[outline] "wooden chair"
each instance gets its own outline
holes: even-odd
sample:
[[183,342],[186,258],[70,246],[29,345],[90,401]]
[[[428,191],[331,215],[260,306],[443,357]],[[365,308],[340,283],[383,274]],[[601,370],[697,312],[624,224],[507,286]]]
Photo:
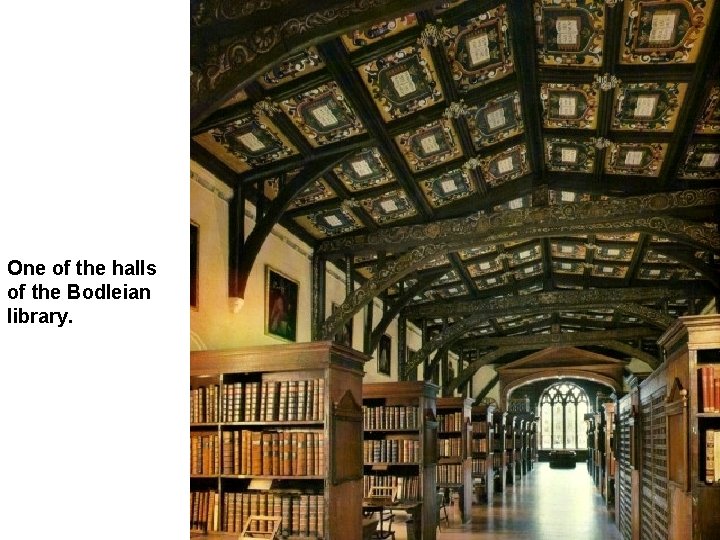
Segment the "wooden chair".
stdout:
[[378,529],[374,533],[373,538],[383,540],[389,538],[395,539],[395,532],[392,528],[395,516],[392,509],[386,507],[395,503],[397,495],[397,487],[387,486],[372,486],[368,493],[367,501],[371,503],[383,507],[379,512],[380,521]]
[[242,531],[238,539],[262,538],[271,540],[276,538],[281,525],[282,518],[278,516],[269,516],[251,515],[246,520]]
[[439,491],[437,494],[436,500],[438,516],[437,523],[438,528],[441,529],[440,524],[444,521],[449,528],[449,518],[446,507],[445,502],[445,497],[443,492]]

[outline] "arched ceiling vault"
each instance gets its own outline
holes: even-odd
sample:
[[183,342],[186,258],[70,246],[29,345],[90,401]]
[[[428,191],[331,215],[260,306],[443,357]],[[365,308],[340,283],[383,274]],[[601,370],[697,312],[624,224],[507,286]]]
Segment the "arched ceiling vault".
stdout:
[[316,2],[197,0],[191,1],[191,158],[234,189],[233,215],[243,216],[246,202],[255,205],[261,219],[246,236],[241,219],[231,219],[230,296],[242,296],[245,281],[268,230],[277,222],[312,247],[317,258],[351,271],[355,287],[336,312],[313,328],[313,336],[331,337],[377,295],[389,306],[369,339],[374,345],[396,313],[423,329],[426,340],[417,362],[441,347],[457,352],[475,340],[496,340],[477,347],[488,355],[543,337],[605,332],[604,347],[626,354],[657,356],[653,334],[611,339],[641,325],[654,331],[680,315],[696,313],[718,294],[720,170],[720,57],[713,48],[720,40],[720,2],[668,0],[660,7],[640,0],[571,2],[560,7],[553,0],[499,1],[320,0]]

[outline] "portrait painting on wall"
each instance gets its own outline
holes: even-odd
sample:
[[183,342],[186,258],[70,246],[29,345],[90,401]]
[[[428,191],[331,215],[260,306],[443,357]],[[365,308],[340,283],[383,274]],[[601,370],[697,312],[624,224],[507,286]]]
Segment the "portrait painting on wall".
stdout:
[[266,334],[280,338],[287,341],[296,341],[297,323],[298,282],[297,282],[266,265],[265,330]]
[[378,372],[389,376],[391,373],[391,337],[385,333],[380,339],[378,350]]
[[[352,349],[353,320],[352,318],[344,323],[342,331],[335,336],[335,341],[344,345]],[[333,301],[331,305],[333,315],[339,308],[338,304]]]

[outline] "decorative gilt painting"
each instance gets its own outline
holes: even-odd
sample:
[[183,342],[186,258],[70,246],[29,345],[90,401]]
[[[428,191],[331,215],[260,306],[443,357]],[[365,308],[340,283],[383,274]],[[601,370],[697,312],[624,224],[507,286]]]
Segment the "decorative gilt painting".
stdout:
[[574,66],[596,68],[602,65],[602,54],[605,12],[607,8],[603,0],[570,0],[561,3],[553,0],[534,1],[538,52],[538,60],[541,65],[556,66]]
[[526,148],[524,144],[520,144],[512,147],[489,158],[480,160],[480,166],[484,179],[490,186],[495,187],[509,181],[520,177],[529,172],[529,165],[526,156]]
[[295,218],[295,221],[312,235],[317,238],[323,238],[348,233],[362,227],[362,222],[350,211],[342,207],[336,208],[313,213]]
[[384,158],[376,147],[371,148],[364,148],[357,154],[345,160],[332,170],[349,191],[355,192],[389,183],[395,180],[393,175],[386,163]]
[[590,85],[581,85],[562,83],[542,83],[540,95],[543,106],[543,125],[548,128],[569,128],[596,129],[598,100],[597,91]]
[[335,82],[329,82],[316,88],[301,93],[281,102],[280,106],[298,128],[312,146],[316,147],[342,140],[364,132],[365,130],[359,118],[351,108],[344,95]]
[[713,5],[713,0],[648,1],[643,0],[626,0],[624,4],[623,37],[620,62],[628,64],[686,63],[695,61],[702,42],[709,15]]
[[465,92],[509,75],[515,71],[508,31],[507,9],[502,3],[496,8],[492,9],[465,23],[447,29],[443,42],[447,56],[451,65],[453,79],[459,92]]
[[409,14],[386,21],[380,21],[366,28],[354,30],[340,37],[347,50],[351,52],[355,51],[361,48],[398,34],[417,25],[417,17],[413,12]]
[[653,177],[659,176],[661,164],[667,148],[667,144],[654,144],[623,143],[619,144],[612,144],[610,148],[606,150],[605,167],[606,172],[611,174],[634,175]]
[[358,68],[361,77],[374,100],[383,120],[387,121],[403,117],[433,105],[443,100],[441,88],[435,77],[435,72],[430,54],[427,48],[414,44],[366,63]]
[[474,183],[467,171],[460,169],[455,169],[438,176],[421,182],[421,186],[428,201],[433,207],[439,207],[469,196],[475,191]]
[[288,208],[292,209],[306,206],[334,198],[336,195],[325,179],[317,179],[299,193]]
[[523,121],[519,93],[517,91],[494,99],[487,100],[482,107],[475,109],[472,115],[467,118],[468,125],[473,141],[474,146],[476,150],[496,143],[523,132]]
[[297,154],[297,150],[277,128],[268,117],[263,114],[255,115],[248,113],[239,118],[214,128],[193,138],[197,142],[215,155],[236,172],[241,172]]
[[716,134],[720,133],[720,85],[712,87],[708,96],[704,103],[701,116],[696,127],[696,133],[711,134]]
[[394,190],[386,193],[379,197],[367,199],[361,201],[362,206],[371,216],[376,223],[383,224],[399,220],[416,214],[416,210],[403,190]]
[[395,140],[409,166],[414,173],[431,168],[456,158],[462,154],[457,134],[449,120],[443,118],[397,136]]
[[685,158],[678,173],[681,178],[692,179],[720,179],[720,144],[708,143],[700,143],[690,145]]
[[634,83],[624,84],[615,89],[614,108],[612,124],[612,129],[629,130],[637,130],[670,131],[674,129],[678,113],[683,101],[688,84],[682,83],[651,82],[653,83]]
[[306,50],[297,52],[290,55],[281,62],[258,78],[258,83],[264,88],[268,89],[291,81],[298,77],[320,70],[324,66],[324,62],[315,47],[311,47]]
[[589,173],[593,170],[595,155],[595,147],[589,142],[557,138],[545,140],[547,166],[549,170],[565,172],[580,172]]

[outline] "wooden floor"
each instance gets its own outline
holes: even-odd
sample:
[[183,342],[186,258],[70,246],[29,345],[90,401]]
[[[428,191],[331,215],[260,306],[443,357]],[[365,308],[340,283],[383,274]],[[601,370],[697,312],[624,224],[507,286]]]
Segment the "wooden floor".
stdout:
[[[576,469],[551,469],[547,463],[536,463],[533,471],[500,494],[496,494],[492,505],[473,505],[472,522],[463,526],[458,519],[451,521],[451,528],[442,527],[437,540],[516,540],[520,539],[549,540],[621,540],[613,518],[606,509],[604,501],[595,487],[584,463],[578,463]],[[398,523],[397,539],[405,537],[404,527]]]

